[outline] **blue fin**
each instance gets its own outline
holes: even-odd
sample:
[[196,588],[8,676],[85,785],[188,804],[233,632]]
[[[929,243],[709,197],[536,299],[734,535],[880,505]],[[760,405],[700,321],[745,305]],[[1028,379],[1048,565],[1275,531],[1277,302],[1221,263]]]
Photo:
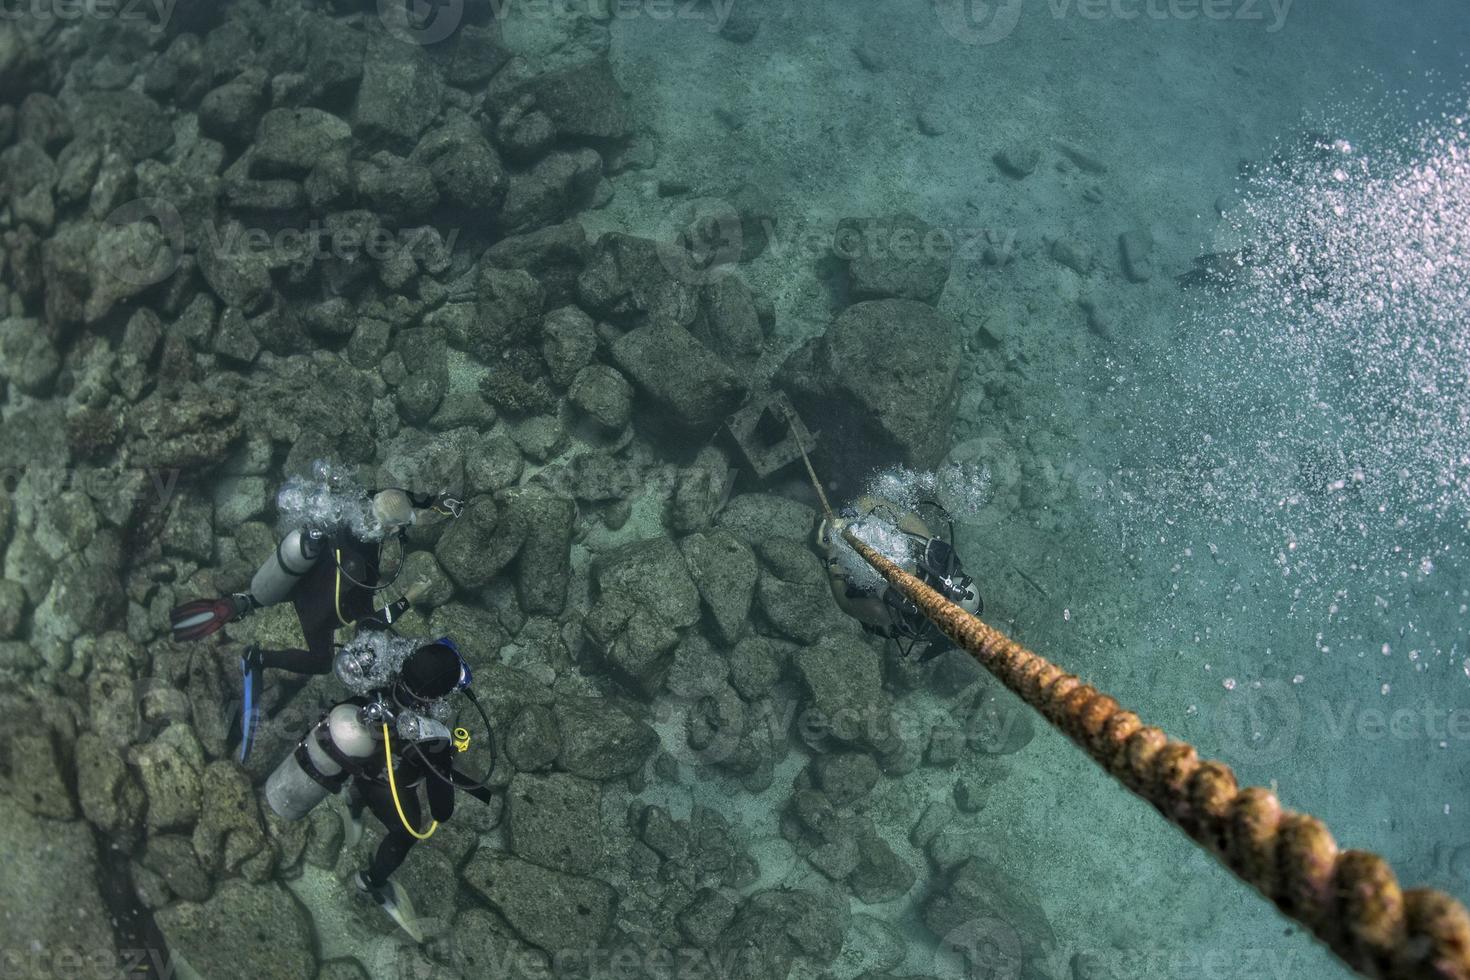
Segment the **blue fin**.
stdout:
[[243,765],[251,750],[259,718],[259,661],[255,649],[251,646],[240,659],[242,675],[243,705],[241,721],[241,729],[242,737],[239,756],[239,760]]

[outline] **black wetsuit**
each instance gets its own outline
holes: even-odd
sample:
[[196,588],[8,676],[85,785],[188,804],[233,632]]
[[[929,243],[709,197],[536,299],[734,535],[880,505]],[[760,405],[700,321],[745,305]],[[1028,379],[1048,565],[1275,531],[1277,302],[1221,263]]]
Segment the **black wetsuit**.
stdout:
[[[393,744],[395,759],[394,777],[404,817],[420,833],[427,831],[417,788],[422,782],[428,799],[430,816],[442,825],[453,815],[456,789],[427,769],[430,765],[454,781],[455,786],[488,804],[491,792],[452,767],[454,752],[447,739],[430,739],[405,745],[396,740]],[[350,782],[348,800],[355,817],[368,808],[385,828],[386,833],[367,872],[368,883],[379,888],[401,864],[417,840],[404,826],[399,816],[387,778],[382,753],[365,764]],[[367,698],[357,698],[352,703],[367,704]]]
[[378,544],[361,541],[342,531],[322,540],[323,552],[314,565],[296,584],[290,594],[304,635],[305,649],[261,650],[262,666],[304,674],[326,674],[332,670],[335,629],[352,624],[372,630],[385,630],[407,610],[409,603],[404,598],[378,609],[374,605],[375,591],[369,585],[377,585],[380,574]]

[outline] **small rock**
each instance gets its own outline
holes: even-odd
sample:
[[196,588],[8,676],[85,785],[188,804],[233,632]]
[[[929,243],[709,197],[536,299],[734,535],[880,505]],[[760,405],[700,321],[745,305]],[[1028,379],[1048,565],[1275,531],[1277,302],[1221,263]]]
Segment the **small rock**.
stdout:
[[1008,175],[1017,179],[1022,179],[1031,175],[1040,163],[1041,153],[1035,146],[1022,144],[1007,147],[996,153],[994,160],[999,168]]
[[1066,238],[1059,237],[1051,244],[1050,255],[1055,261],[1071,269],[1081,276],[1087,276],[1093,268],[1094,258],[1092,251],[1085,244]]
[[1154,274],[1154,266],[1152,256],[1154,241],[1152,234],[1146,230],[1136,229],[1123,233],[1120,237],[1120,250],[1123,270],[1129,280],[1136,283],[1148,282]]
[[1066,141],[1056,140],[1055,145],[1068,159],[1080,169],[1088,173],[1099,175],[1106,173],[1108,168],[1097,156],[1090,151],[1075,144]]
[[933,137],[943,135],[948,131],[948,125],[940,111],[932,107],[928,107],[918,112],[917,121],[920,132],[925,135]]
[[575,306],[566,306],[548,313],[542,324],[542,353],[554,382],[563,387],[570,385],[577,374],[590,363],[597,346],[597,339],[592,319]]
[[573,379],[568,397],[572,405],[608,432],[621,432],[631,419],[632,387],[617,369],[601,364],[590,364],[579,371]]

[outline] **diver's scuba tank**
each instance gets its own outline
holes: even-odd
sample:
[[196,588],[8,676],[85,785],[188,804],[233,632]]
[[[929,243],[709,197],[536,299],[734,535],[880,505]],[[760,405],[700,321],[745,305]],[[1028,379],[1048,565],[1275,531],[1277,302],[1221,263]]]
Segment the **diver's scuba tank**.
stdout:
[[323,551],[324,537],[319,530],[295,530],[280,541],[271,557],[261,566],[251,581],[250,594],[259,606],[269,606],[284,600],[302,576],[312,569]]
[[266,782],[266,798],[274,812],[288,822],[301,819],[330,794],[335,792],[373,756],[381,751],[381,744],[373,734],[389,716],[387,705],[378,700],[362,706],[349,702],[336,704],[301,738],[295,750],[283,760]]

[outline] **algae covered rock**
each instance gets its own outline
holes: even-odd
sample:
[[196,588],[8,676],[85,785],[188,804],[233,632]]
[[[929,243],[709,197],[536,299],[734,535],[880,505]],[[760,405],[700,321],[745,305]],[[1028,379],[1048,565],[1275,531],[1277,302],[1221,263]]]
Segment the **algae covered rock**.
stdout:
[[464,881],[494,907],[518,934],[528,942],[546,951],[584,950],[598,947],[606,937],[612,925],[618,898],[617,892],[609,885],[599,880],[548,869],[513,856],[501,854],[491,848],[480,848],[463,871]]
[[623,593],[654,613],[665,623],[676,628],[689,627],[698,622],[700,614],[700,596],[681,551],[669,537],[657,537],[627,545],[600,558],[594,568],[594,580],[601,591]]
[[190,388],[171,398],[158,392],[133,407],[128,416],[131,456],[140,466],[160,468],[198,469],[218,464],[227,458],[243,431],[239,416],[239,403],[233,399],[209,393],[202,389]]
[[822,438],[818,448],[824,472],[860,485],[874,468],[896,462],[917,470],[933,469],[948,451],[955,410],[961,349],[957,323],[923,303],[902,298],[860,302],[841,313],[823,335],[800,349],[781,372],[797,408],[807,418],[821,419]]
[[242,963],[261,976],[284,977],[314,977],[318,968],[310,918],[291,893],[278,883],[252,884],[236,879],[223,883],[213,897],[203,902],[182,901],[161,910],[154,917],[171,951],[182,958],[202,977],[238,976]]
[[680,546],[700,595],[714,622],[718,637],[726,644],[735,644],[745,631],[758,572],[754,553],[729,531],[716,530],[706,534],[693,534],[682,540]]
[[113,972],[124,959],[115,948],[110,912],[102,897],[98,881],[97,844],[90,829],[82,822],[46,820],[16,808],[8,808],[0,838],[0,849],[7,857],[5,874],[0,875],[0,907],[5,908],[5,976],[33,980],[50,980],[57,977],[82,975],[87,966],[102,973],[104,965]]
[[685,430],[710,429],[724,420],[741,403],[745,387],[732,368],[680,326],[650,324],[635,329],[614,342],[612,353],[617,366],[631,379],[638,391],[660,414],[661,421]]
[[603,844],[599,812],[601,793],[596,783],[566,773],[556,773],[544,776],[520,773],[513,777],[507,790],[508,824],[508,850],[513,854],[546,867],[575,874],[592,874],[601,865]]
[[562,768],[575,775],[598,781],[619,778],[639,771],[658,745],[658,736],[651,727],[614,702],[595,698],[565,698],[556,702],[554,708],[561,735],[561,747],[557,760]]
[[839,223],[837,234],[838,253],[848,261],[849,284],[853,297],[860,300],[895,298],[916,300],[933,305],[938,301],[948,280],[956,242],[948,232],[933,227],[912,215],[901,214],[896,216],[870,219],[847,219]]
[[792,666],[806,693],[803,722],[808,731],[819,736],[829,736],[841,743],[877,746],[885,732],[890,709],[888,699],[882,688],[880,656],[866,643],[827,638],[817,645],[803,648],[792,656]]

